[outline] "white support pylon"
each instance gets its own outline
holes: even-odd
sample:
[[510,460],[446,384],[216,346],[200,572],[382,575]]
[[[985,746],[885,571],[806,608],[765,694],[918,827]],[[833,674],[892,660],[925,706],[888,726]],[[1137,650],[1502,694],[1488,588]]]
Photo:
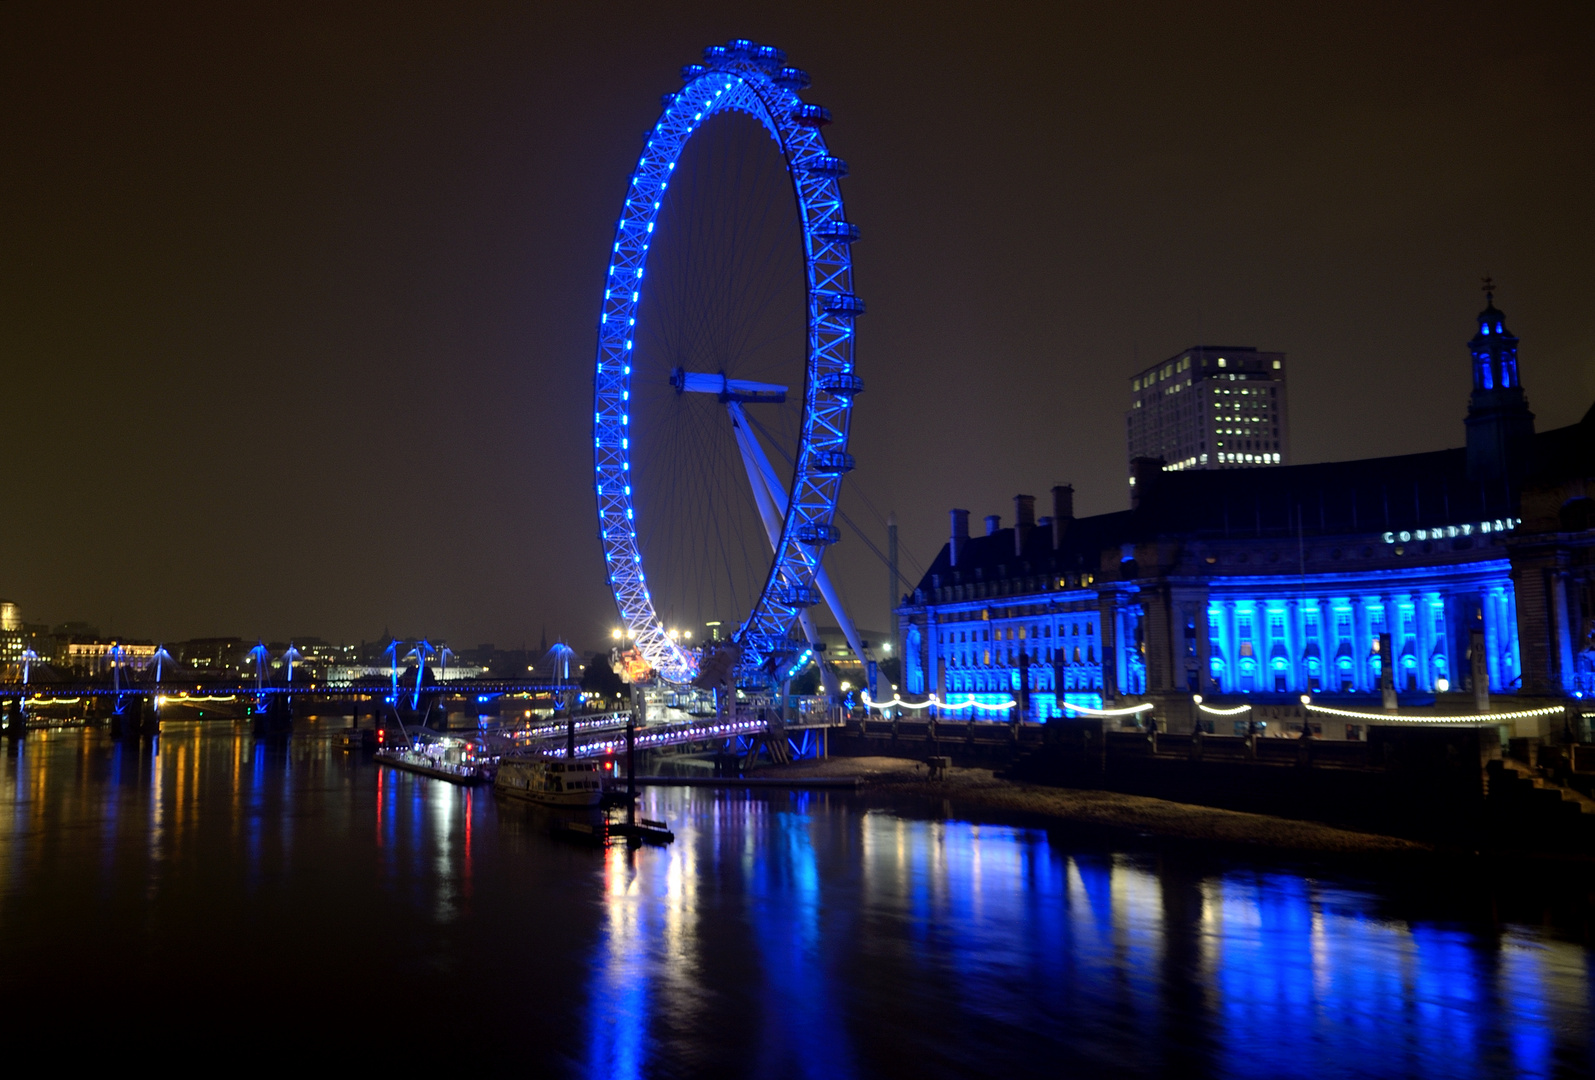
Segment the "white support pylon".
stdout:
[[[787,497],[768,459],[747,422],[739,402],[731,401],[726,404],[731,415],[737,440],[772,547],[778,544],[787,509]],[[815,583],[860,662],[866,662],[861,640],[821,562],[816,566]],[[811,619],[805,609],[800,615],[811,644],[819,644]]]
[[[727,406],[731,413],[734,430],[757,506],[773,553],[778,544],[785,516],[779,512],[755,460],[758,450],[756,442],[751,453],[745,442],[753,438],[739,404],[731,401]],[[807,609],[799,609],[799,619],[806,639],[818,654],[819,636]],[[827,696],[832,697],[840,692],[834,674],[820,661],[819,665]]]

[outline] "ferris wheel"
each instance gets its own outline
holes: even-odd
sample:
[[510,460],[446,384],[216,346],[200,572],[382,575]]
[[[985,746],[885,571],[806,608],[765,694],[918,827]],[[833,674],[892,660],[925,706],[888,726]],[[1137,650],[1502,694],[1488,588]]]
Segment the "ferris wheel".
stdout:
[[670,682],[691,680],[699,664],[691,627],[723,625],[741,650],[741,676],[775,681],[805,666],[819,640],[807,609],[826,602],[859,656],[863,648],[821,560],[840,534],[832,522],[844,476],[855,466],[847,448],[853,399],[864,387],[854,368],[854,325],[865,304],[853,293],[851,247],[859,232],[846,218],[839,183],[848,165],[829,152],[821,132],[831,114],[798,96],[810,79],[774,47],[737,40],[704,51],[704,62],[682,68],[683,88],[666,96],[629,182],[608,263],[598,335],[593,436],[600,538],[623,632],[649,666]]

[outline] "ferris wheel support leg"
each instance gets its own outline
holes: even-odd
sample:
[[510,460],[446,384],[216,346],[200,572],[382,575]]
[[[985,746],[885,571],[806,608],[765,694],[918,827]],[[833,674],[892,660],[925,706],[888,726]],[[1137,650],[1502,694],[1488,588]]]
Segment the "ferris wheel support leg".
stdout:
[[[787,510],[787,497],[768,459],[746,421],[740,403],[733,401],[726,405],[731,414],[738,444],[773,548],[777,545]],[[815,583],[860,662],[865,662],[864,649],[856,628],[846,612],[824,566],[822,562],[816,566]],[[813,623],[805,620],[805,629],[809,630]],[[811,643],[817,642],[817,638],[810,637]]]
[[[732,418],[734,432],[772,551],[778,547],[785,516],[785,495],[781,490],[767,459],[747,423],[740,403],[732,401],[727,406]],[[817,630],[807,609],[799,610],[799,620],[807,642],[817,648],[821,643]],[[827,698],[834,698],[840,694],[840,688],[834,673],[821,661],[819,666]],[[841,607],[832,598],[828,578],[819,588],[835,612]],[[838,618],[851,644],[856,638],[856,633],[843,615]],[[817,583],[824,568],[817,567]]]

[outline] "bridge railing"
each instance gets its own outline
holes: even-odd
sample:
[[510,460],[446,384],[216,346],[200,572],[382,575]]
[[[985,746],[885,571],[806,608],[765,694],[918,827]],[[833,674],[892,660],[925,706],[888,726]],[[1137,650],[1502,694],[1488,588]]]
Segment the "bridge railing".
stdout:
[[[743,716],[725,721],[707,720],[639,728],[635,733],[635,748],[641,750],[667,745],[703,741],[710,741],[762,734],[770,728],[766,720]],[[625,732],[605,731],[584,735],[578,733],[576,752],[578,758],[624,753],[626,746]],[[553,757],[564,757],[566,747],[555,739],[544,750]]]

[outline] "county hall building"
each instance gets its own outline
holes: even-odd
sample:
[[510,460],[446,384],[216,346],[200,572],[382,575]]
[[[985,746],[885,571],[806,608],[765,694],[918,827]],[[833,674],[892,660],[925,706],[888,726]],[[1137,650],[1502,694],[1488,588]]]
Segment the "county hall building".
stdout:
[[[1576,425],[1537,434],[1518,371],[1517,344],[1491,297],[1469,346],[1473,383],[1461,447],[1418,454],[1324,464],[1289,465],[1282,354],[1245,349],[1192,349],[1133,380],[1131,510],[1077,519],[1069,486],[1053,488],[1049,516],[1037,517],[1032,496],[1015,496],[1013,523],[987,516],[983,535],[971,535],[967,510],[952,510],[949,540],[897,613],[904,650],[904,693],[997,706],[1018,699],[1032,721],[1062,715],[1067,705],[1097,708],[1151,701],[1169,730],[1211,729],[1216,719],[1191,707],[1193,696],[1259,706],[1258,715],[1303,715],[1290,707],[1304,695],[1356,709],[1381,701],[1381,673],[1388,660],[1402,704],[1431,704],[1437,694],[1473,694],[1476,669],[1492,694],[1553,703],[1595,694],[1595,407]],[[1360,737],[1360,725],[1317,713],[1325,737]],[[1162,446],[1182,457],[1133,451]]]

